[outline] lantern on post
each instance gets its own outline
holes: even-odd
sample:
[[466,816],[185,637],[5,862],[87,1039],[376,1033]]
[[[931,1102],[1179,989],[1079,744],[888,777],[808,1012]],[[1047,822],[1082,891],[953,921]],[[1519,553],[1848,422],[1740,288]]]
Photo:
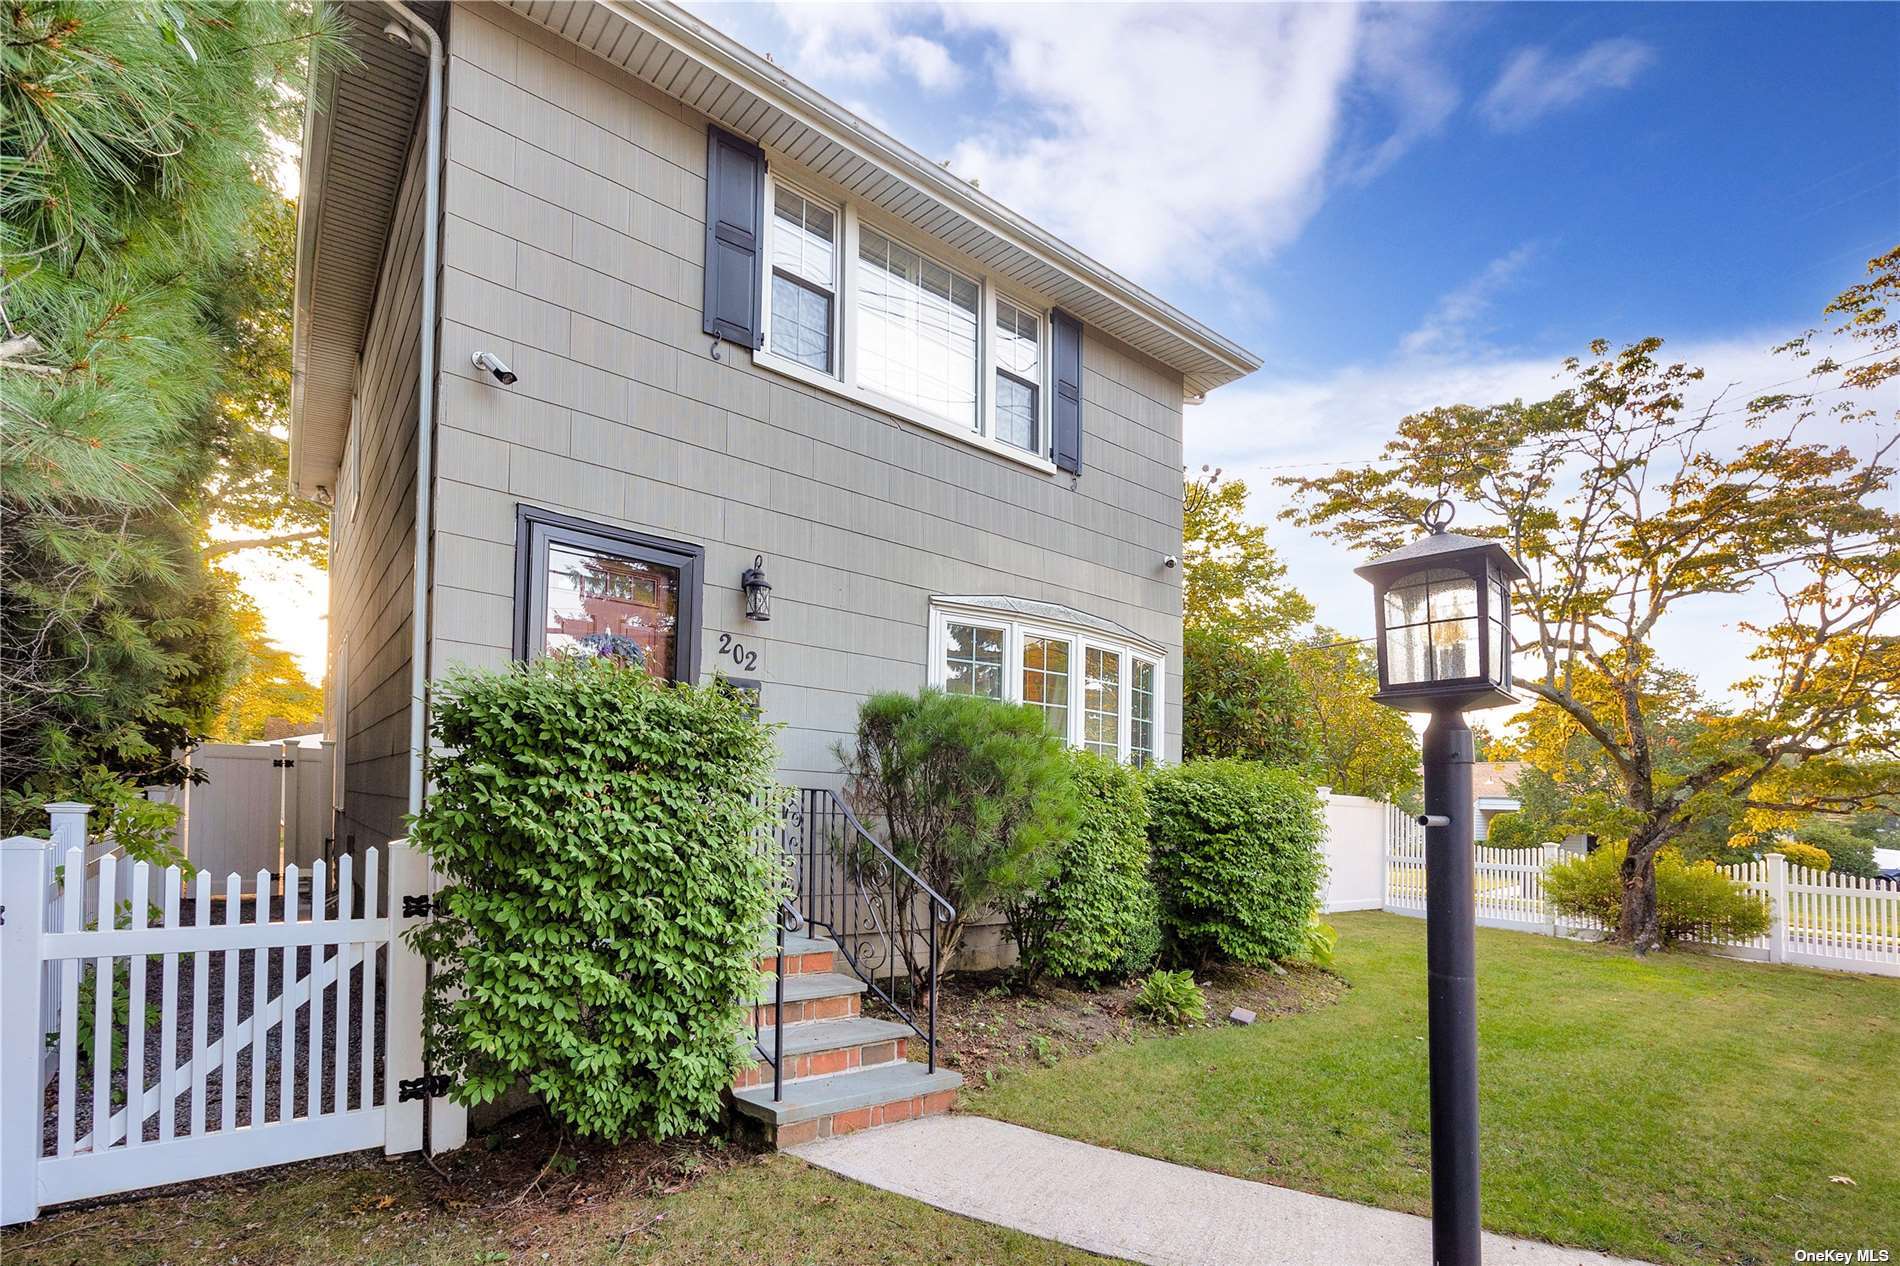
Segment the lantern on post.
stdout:
[[771,620],[770,609],[771,586],[766,577],[762,555],[755,555],[753,566],[742,572],[741,584],[746,600],[745,616],[749,620],[763,622]]
[[1427,536],[1354,570],[1374,586],[1379,688],[1375,700],[1398,709],[1430,713],[1423,746],[1427,886],[1428,1012],[1434,1266],[1477,1266],[1480,1262],[1479,1179],[1475,962],[1475,821],[1472,783],[1473,743],[1463,710],[1511,705],[1510,586],[1527,575],[1501,544],[1447,531],[1454,508],[1441,498],[1426,510]]

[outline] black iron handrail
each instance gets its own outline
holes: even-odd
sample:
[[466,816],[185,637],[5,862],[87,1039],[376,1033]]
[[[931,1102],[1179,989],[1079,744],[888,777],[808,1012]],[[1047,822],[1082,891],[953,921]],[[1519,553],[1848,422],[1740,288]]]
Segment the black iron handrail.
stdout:
[[785,938],[788,930],[802,930],[807,924],[789,900],[781,900],[776,915],[775,978],[773,1001],[774,1020],[772,1049],[767,1051],[763,1042],[762,1010],[755,996],[752,1008],[754,1024],[754,1047],[759,1057],[767,1061],[773,1069],[773,1101],[778,1102],[782,1098],[783,1078],[782,1064],[783,1050],[783,997],[785,973]]
[[[954,907],[865,828],[837,793],[827,788],[803,788],[786,808],[780,839],[791,865],[794,901],[808,925],[825,928],[855,975],[926,1043],[929,1072],[936,1071],[936,1016],[940,961],[940,926],[956,917]],[[921,952],[917,942],[921,935],[927,944]]]

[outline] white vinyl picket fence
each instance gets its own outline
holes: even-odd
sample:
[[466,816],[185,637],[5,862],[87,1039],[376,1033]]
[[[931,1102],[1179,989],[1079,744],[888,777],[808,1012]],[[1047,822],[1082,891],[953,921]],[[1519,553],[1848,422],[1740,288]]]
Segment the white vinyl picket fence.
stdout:
[[[1762,897],[1770,911],[1768,934],[1738,943],[1707,938],[1701,941],[1723,955],[1900,977],[1900,891],[1861,878],[1792,866],[1782,854],[1769,853],[1760,861],[1721,869]],[[1600,936],[1609,930],[1596,921],[1557,914],[1545,899],[1542,880],[1548,867],[1562,855],[1558,845],[1546,844],[1537,849],[1476,848],[1476,920],[1479,925],[1553,935]],[[1411,816],[1392,808],[1386,822],[1384,909],[1422,917],[1425,912],[1425,832]]]
[[[424,1091],[421,1015],[426,966],[399,934],[427,911],[431,881],[426,861],[400,840],[360,857],[284,869],[278,900],[266,875],[192,876],[107,854],[88,864],[81,816],[79,843],[59,851],[53,842],[20,837],[0,841],[0,1179],[0,1225],[30,1220],[45,1205],[377,1146],[392,1154],[422,1148],[426,1110],[432,1151],[459,1147],[466,1133],[465,1111]],[[95,897],[125,892],[122,902]]]

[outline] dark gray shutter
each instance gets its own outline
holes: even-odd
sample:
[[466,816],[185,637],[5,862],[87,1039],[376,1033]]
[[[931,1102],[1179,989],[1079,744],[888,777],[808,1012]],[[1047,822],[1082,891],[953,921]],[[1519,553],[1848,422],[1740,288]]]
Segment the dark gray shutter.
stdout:
[[1053,460],[1058,469],[1076,474],[1081,472],[1082,330],[1080,322],[1063,312],[1052,312],[1054,387],[1052,429]]
[[704,284],[704,332],[753,348],[761,346],[761,293],[758,261],[763,231],[764,154],[757,146],[714,127],[709,127]]

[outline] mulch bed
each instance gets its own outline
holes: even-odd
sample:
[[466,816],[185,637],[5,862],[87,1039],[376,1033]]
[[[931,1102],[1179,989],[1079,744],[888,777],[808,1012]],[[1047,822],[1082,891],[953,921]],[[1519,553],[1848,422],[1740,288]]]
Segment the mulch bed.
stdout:
[[1308,965],[1291,965],[1282,971],[1224,965],[1196,975],[1208,999],[1207,1020],[1186,1029],[1171,1029],[1134,1014],[1131,1005],[1140,985],[1138,981],[1086,990],[1058,982],[1044,983],[1032,992],[1017,992],[1007,973],[965,973],[944,979],[938,1010],[939,1062],[964,1074],[968,1088],[980,1091],[1003,1068],[1051,1063],[1093,1052],[1109,1044],[1230,1025],[1229,1015],[1236,1007],[1256,1012],[1258,1023],[1331,1004],[1349,987],[1341,977]]

